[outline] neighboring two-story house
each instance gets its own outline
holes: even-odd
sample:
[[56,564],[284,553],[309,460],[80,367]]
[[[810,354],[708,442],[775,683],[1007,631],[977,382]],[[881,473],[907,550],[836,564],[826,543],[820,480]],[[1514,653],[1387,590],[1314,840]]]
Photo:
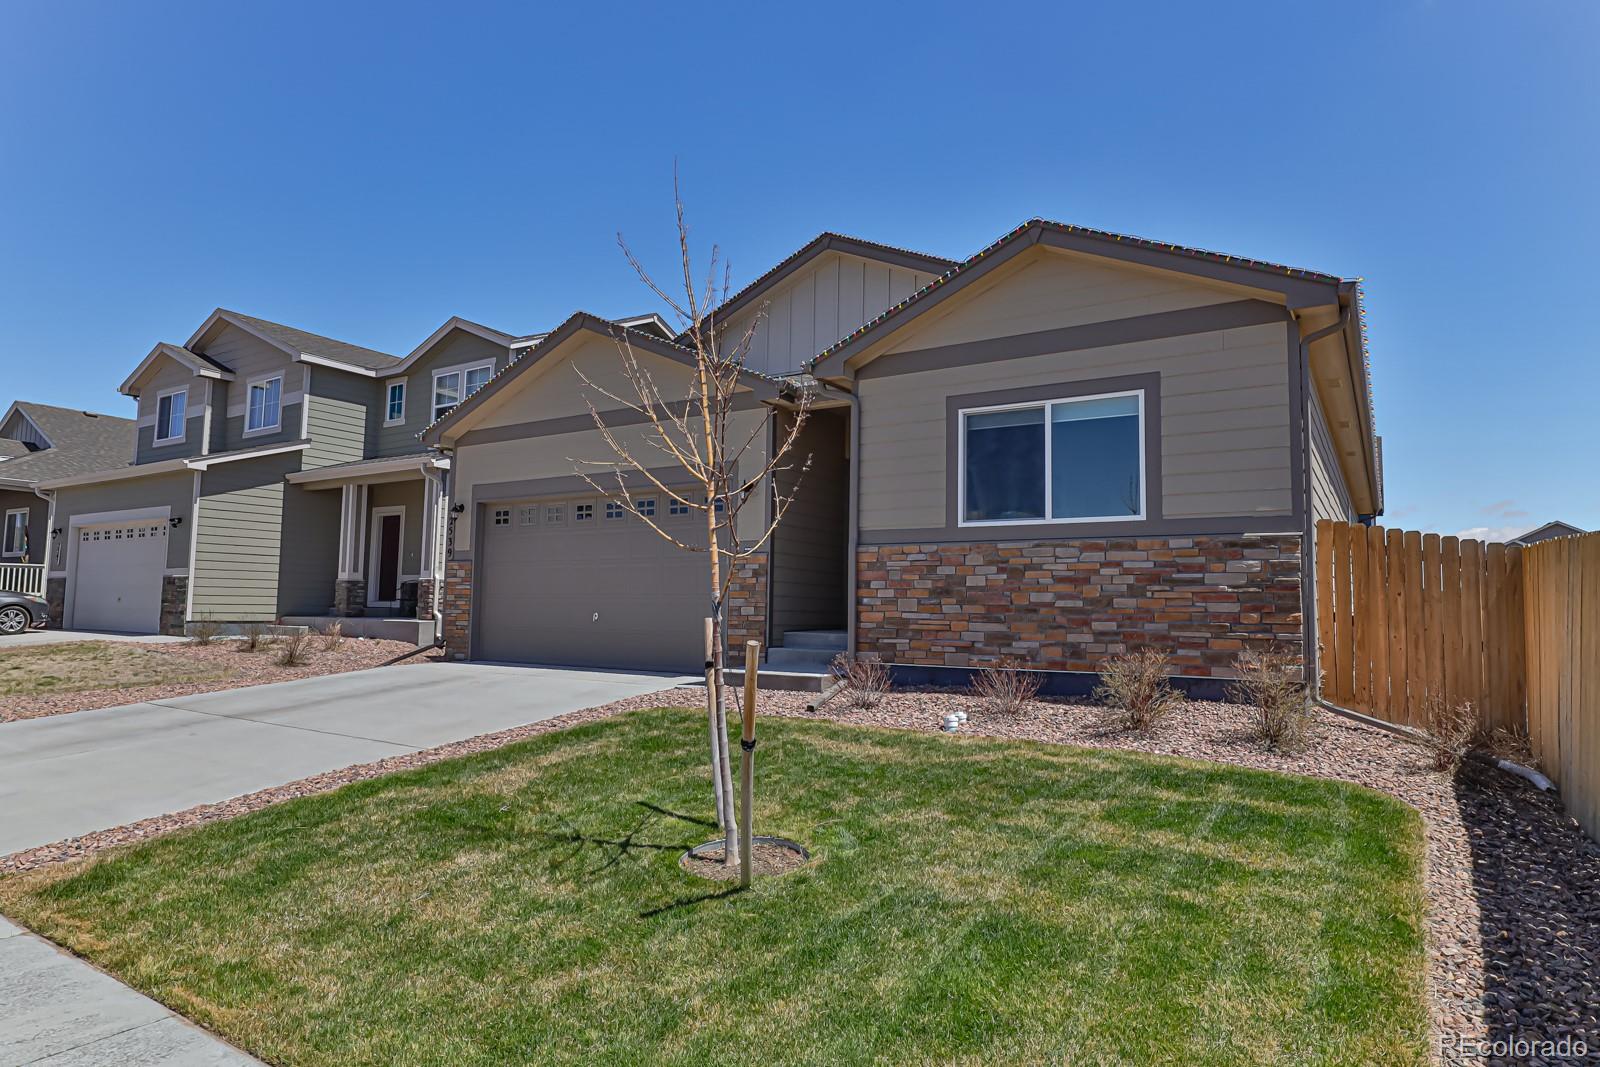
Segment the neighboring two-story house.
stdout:
[[0,575],[0,591],[43,592],[43,564],[49,539],[48,502],[34,490],[45,480],[98,470],[125,459],[132,449],[135,425],[129,419],[17,400],[0,418]]
[[430,639],[444,514],[441,473],[449,464],[418,446],[416,433],[510,362],[518,338],[455,318],[403,358],[219,308],[182,344],[159,343],[123,382],[120,390],[138,403],[137,436],[121,466],[46,480],[39,486],[51,499],[51,528],[59,532],[50,548],[47,592],[55,624],[79,629],[179,633],[191,619],[239,623],[368,616],[423,619],[414,632]]

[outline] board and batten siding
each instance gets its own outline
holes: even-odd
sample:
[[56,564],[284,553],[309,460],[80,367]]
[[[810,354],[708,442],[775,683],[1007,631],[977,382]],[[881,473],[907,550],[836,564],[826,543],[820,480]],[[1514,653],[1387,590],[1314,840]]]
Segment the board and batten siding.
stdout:
[[31,420],[20,409],[12,413],[11,418],[0,429],[0,438],[15,440],[41,449],[51,447],[51,443],[47,440]]
[[[168,537],[168,555],[166,566],[169,571],[185,572],[189,564],[189,532],[192,527],[193,473],[185,470],[155,476],[126,479],[99,484],[63,488],[56,491],[55,526],[69,532],[74,519],[91,514],[166,507],[170,517],[182,520]],[[67,537],[63,536],[51,549],[50,570],[56,573],[64,571]]]
[[1349,523],[1357,519],[1327,422],[1315,389],[1308,390],[1308,417],[1311,505],[1314,518]]
[[[1009,359],[1002,358],[917,369],[918,351],[1234,302],[1240,295],[1166,273],[1108,266],[1041,250],[1032,259],[952,301],[953,307],[907,329],[879,364],[867,363],[857,387],[861,398],[860,523],[864,531],[940,528],[947,520],[947,448],[957,427],[947,425],[946,398],[1012,389],[1069,385],[1149,373],[1159,374],[1161,465],[1160,497],[1163,520],[1283,516],[1286,529],[1294,512],[1290,367],[1287,323],[1267,323]],[[1068,536],[1074,527],[1041,525],[1040,534]]]
[[307,468],[354,461],[369,457],[368,445],[373,439],[374,414],[373,403],[374,384],[371,379],[329,368],[311,367],[310,372],[310,387],[307,393],[306,431],[311,442],[303,457]]
[[[285,474],[300,468],[300,454],[290,453],[222,464],[203,471],[200,489],[194,571],[191,577],[192,617],[232,621],[273,621],[279,614],[279,571],[283,551]],[[297,542],[305,532],[294,532]]]
[[733,315],[726,324],[725,345],[736,344],[758,315],[765,315],[751,341],[745,364],[752,369],[771,374],[792,373],[823,349],[932,281],[936,275],[830,250],[818,256],[767,293]]
[[[510,361],[510,349],[463,330],[454,330],[438,342],[428,354],[400,375],[378,378],[373,406],[376,447],[372,454],[377,457],[417,453],[425,451],[417,436],[432,422],[432,378],[435,370],[492,361],[497,373]],[[393,426],[384,426],[388,384],[400,377],[406,378],[405,420]]]

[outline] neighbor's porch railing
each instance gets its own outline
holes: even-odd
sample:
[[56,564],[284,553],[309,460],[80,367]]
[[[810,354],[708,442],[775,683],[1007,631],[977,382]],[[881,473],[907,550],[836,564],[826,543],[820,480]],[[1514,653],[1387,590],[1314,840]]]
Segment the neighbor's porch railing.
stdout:
[[42,597],[45,591],[46,569],[44,564],[8,563],[0,563],[0,592],[16,592]]

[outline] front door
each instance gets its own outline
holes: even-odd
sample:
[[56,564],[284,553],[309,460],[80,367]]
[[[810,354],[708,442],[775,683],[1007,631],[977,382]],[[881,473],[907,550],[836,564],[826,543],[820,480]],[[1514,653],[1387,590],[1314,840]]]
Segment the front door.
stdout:
[[395,510],[374,511],[372,535],[372,555],[369,573],[368,603],[372,606],[396,606],[399,600],[400,566],[402,542],[403,511]]

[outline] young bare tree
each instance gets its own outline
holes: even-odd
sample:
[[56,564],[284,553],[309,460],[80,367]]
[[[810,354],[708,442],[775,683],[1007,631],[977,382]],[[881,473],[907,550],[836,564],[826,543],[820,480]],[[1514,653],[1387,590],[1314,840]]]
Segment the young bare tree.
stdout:
[[[783,406],[789,411],[768,455],[769,421],[778,416],[770,405],[735,413],[735,397],[760,379],[743,366],[762,313],[736,338],[727,337],[713,313],[729,296],[728,274],[714,245],[704,285],[697,288],[681,192],[675,175],[676,224],[682,274],[680,294],[657,283],[618,233],[619,247],[644,284],[672,310],[684,332],[678,343],[693,358],[687,389],[669,398],[637,354],[626,329],[615,330],[625,385],[611,390],[578,369],[590,415],[613,457],[599,461],[577,459],[578,472],[590,486],[683,551],[706,553],[710,646],[707,683],[711,761],[717,817],[726,841],[724,862],[739,862],[737,826],[728,739],[724,681],[727,600],[738,565],[764,551],[794,498],[811,456],[799,457],[795,447],[809,410],[810,395],[803,387],[784,394]],[[638,490],[684,506],[704,516],[704,540],[681,537],[635,505]],[[637,417],[628,422],[642,422],[642,438],[629,441],[605,420],[596,396]],[[797,461],[800,467],[786,495],[777,491],[776,472],[793,470]],[[682,468],[688,479],[660,477],[662,466]],[[747,506],[759,517],[739,521]]]

